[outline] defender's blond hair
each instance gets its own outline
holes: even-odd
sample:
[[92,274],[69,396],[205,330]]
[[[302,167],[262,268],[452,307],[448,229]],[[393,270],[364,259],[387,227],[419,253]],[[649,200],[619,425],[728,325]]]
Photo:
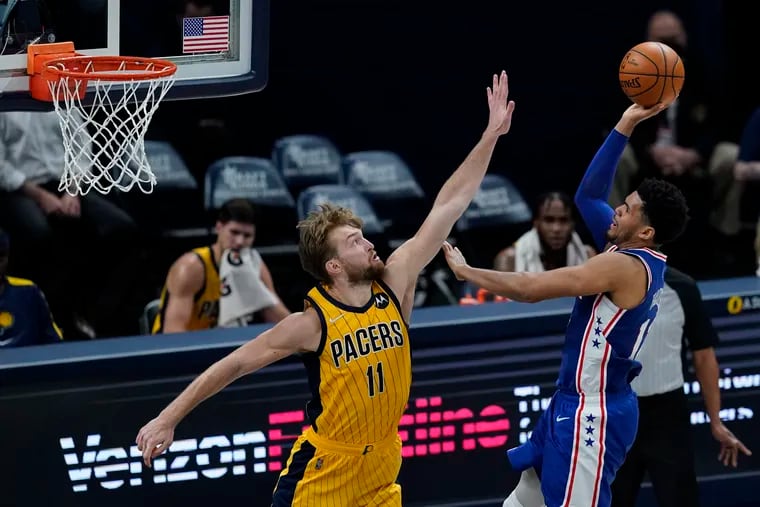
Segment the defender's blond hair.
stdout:
[[326,203],[320,205],[318,210],[310,212],[308,216],[297,224],[300,235],[299,246],[299,256],[303,269],[321,282],[330,282],[330,278],[325,267],[326,262],[337,255],[336,247],[328,242],[329,233],[337,227],[347,225],[361,229],[363,221],[350,209]]

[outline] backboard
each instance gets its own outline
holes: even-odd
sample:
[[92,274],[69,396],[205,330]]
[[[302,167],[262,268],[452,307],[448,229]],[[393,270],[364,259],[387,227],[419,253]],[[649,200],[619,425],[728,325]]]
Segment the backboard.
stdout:
[[164,58],[177,64],[176,80],[165,100],[201,98],[235,95],[259,91],[265,87],[268,79],[269,0],[0,0],[0,110],[46,110],[52,108],[51,104],[34,100],[29,93],[29,78],[26,72],[27,59],[26,48],[31,43],[41,43],[73,41],[77,52],[88,55],[114,55]]

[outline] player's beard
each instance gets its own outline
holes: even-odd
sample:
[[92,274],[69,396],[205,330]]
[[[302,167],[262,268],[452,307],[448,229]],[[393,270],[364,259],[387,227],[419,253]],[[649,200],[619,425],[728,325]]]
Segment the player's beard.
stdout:
[[634,234],[633,232],[623,231],[617,226],[614,236],[610,234],[609,230],[607,234],[607,239],[610,244],[615,245],[619,245],[622,243],[626,242],[632,238]]
[[355,270],[346,270],[349,283],[355,285],[373,281],[381,278],[384,272],[385,266],[383,262],[373,262],[367,267]]

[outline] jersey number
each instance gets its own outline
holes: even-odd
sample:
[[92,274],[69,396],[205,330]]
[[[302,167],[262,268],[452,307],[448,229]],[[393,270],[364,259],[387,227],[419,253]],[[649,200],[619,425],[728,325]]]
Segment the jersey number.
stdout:
[[[384,393],[384,378],[382,362],[378,362],[376,366],[369,365],[367,369],[366,374],[368,385],[368,392],[370,397],[374,397],[376,391],[380,393]],[[374,380],[376,376],[378,380]]]
[[643,342],[646,338],[653,322],[657,314],[658,310],[658,305],[653,304],[649,311],[647,320],[643,322],[641,326],[636,340],[632,349],[630,359],[635,359],[643,344]]

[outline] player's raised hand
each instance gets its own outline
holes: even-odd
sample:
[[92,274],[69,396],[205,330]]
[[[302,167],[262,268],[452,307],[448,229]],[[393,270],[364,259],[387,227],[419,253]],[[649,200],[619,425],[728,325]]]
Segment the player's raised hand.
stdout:
[[452,246],[448,241],[444,241],[443,246],[443,250],[447,263],[457,279],[461,281],[465,279],[458,273],[462,268],[467,267],[467,262],[460,250],[456,247]]
[[638,104],[633,104],[626,109],[623,113],[615,128],[618,132],[626,136],[630,137],[636,126],[641,122],[657,114],[667,108],[667,105],[663,103],[658,103],[650,107],[645,107]]
[[663,103],[658,103],[650,107],[645,107],[638,104],[633,104],[627,108],[623,115],[623,117],[628,119],[635,124],[636,124],[657,114],[668,107],[668,105]]
[[173,441],[174,433],[174,426],[166,421],[162,420],[160,416],[153,419],[139,430],[136,440],[138,450],[142,452],[144,462],[147,467],[151,467],[151,460],[167,450]]
[[508,83],[508,78],[506,72],[502,71],[499,75],[494,74],[492,87],[487,88],[488,101],[490,112],[487,131],[498,136],[505,134],[510,130],[513,112],[515,107],[515,101],[508,101],[509,88]]

